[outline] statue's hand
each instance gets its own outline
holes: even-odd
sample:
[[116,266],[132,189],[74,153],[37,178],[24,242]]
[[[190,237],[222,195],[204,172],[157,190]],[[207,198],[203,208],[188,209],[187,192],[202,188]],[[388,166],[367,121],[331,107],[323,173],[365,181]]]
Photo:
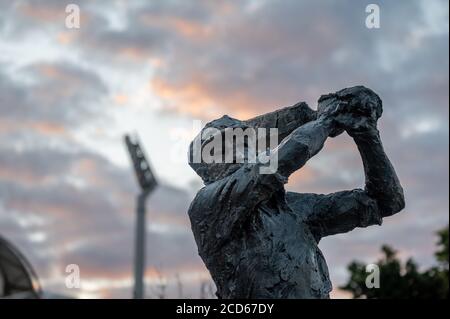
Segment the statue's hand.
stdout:
[[362,115],[349,112],[349,113],[340,114],[336,116],[334,120],[337,126],[341,128],[346,131],[350,136],[354,137],[362,135],[370,134],[376,132],[377,132],[377,119],[371,116]]
[[382,102],[376,93],[362,86],[355,86],[357,87],[348,88],[335,93],[322,96],[319,100],[318,113],[318,118],[327,121],[332,121],[333,125],[333,136],[339,135],[345,130],[353,137],[364,135],[370,133],[377,132],[377,122],[382,113]]
[[345,130],[350,136],[354,137],[377,133],[377,122],[381,114],[377,108],[378,106],[374,105],[371,101],[351,101],[348,103],[343,103],[342,112],[336,115],[334,120],[337,126]]

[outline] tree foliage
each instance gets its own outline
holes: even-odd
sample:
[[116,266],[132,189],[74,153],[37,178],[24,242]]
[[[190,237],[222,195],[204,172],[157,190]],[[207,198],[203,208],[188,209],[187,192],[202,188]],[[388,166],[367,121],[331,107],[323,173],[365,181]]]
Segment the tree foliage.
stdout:
[[397,252],[392,248],[386,245],[382,247],[383,257],[376,263],[379,267],[380,283],[379,288],[368,288],[366,284],[366,279],[369,274],[366,270],[366,265],[356,261],[352,262],[348,267],[350,273],[350,277],[346,285],[339,288],[351,292],[354,298],[402,299],[414,298],[427,299],[439,299],[448,298],[449,282],[449,231],[448,227],[437,233],[439,237],[438,245],[438,249],[435,254],[438,264],[424,271],[420,271],[418,266],[413,259],[409,259],[406,263],[402,263],[397,257]]

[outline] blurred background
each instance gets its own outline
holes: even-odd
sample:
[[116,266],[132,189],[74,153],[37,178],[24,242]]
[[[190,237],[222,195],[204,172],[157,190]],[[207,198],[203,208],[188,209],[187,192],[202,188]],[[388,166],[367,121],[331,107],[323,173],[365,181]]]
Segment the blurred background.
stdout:
[[[384,146],[396,169],[405,190],[407,207],[401,214],[385,219],[384,224],[325,239],[320,244],[328,263],[334,287],[332,298],[346,298],[352,295],[338,288],[349,280],[347,265],[352,261],[373,262],[382,256],[380,245],[394,245],[401,261],[412,257],[422,269],[433,266],[437,239],[435,232],[448,224],[449,193],[449,67],[448,0],[359,1],[304,1],[284,0],[214,1],[198,0],[138,1],[112,0],[82,1],[38,0],[22,1],[0,0],[0,234],[16,245],[32,264],[44,290],[79,298],[128,298],[132,295],[133,246],[136,196],[139,191],[123,140],[124,133],[137,131],[160,184],[148,200],[146,296],[150,298],[211,298],[215,292],[208,273],[198,255],[187,215],[188,206],[202,183],[186,163],[187,145],[197,132],[193,120],[209,121],[225,114],[244,119],[302,101],[314,108],[320,95],[358,84],[372,88],[383,98],[384,112],[379,125]],[[343,135],[327,142],[323,151],[290,179],[287,188],[292,191],[326,193],[363,186],[364,179],[361,161],[352,140]],[[71,290],[65,286],[66,268],[70,263],[80,266],[81,288]],[[380,10],[380,29],[368,29],[365,24],[367,4],[378,3]],[[80,7],[80,28],[67,29],[65,8],[71,2]]]

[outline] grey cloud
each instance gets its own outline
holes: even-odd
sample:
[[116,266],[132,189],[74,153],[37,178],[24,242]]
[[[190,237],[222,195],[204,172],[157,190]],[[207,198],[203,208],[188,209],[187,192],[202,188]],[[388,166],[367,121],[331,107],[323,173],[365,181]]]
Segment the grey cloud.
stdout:
[[[87,280],[99,277],[112,278],[131,277],[134,238],[135,196],[137,192],[131,169],[125,170],[114,165],[101,156],[85,151],[69,152],[51,148],[21,151],[3,148],[0,157],[0,167],[12,172],[12,176],[0,178],[0,232],[18,244],[31,261],[43,279],[52,278],[52,271],[56,269],[63,274],[66,264],[77,263],[81,268]],[[148,233],[147,253],[149,257],[148,266],[183,271],[183,267],[204,269],[196,253],[195,245],[185,213],[191,197],[185,191],[162,184],[148,201],[149,226]],[[86,185],[81,188],[71,184],[64,176],[70,176],[71,168],[87,160],[93,163],[95,172],[94,180],[90,179],[91,172],[82,172],[77,177],[85,181]],[[45,180],[45,177],[60,177],[56,182],[32,184],[14,176],[23,169],[29,169],[37,180]],[[51,283],[45,288],[68,294],[62,282],[58,284]],[[23,225],[19,219],[31,220],[34,215],[42,219],[41,223]],[[38,233],[46,234],[43,241],[33,242],[32,235]],[[99,180],[103,180],[100,186],[95,183]]]
[[24,76],[31,77],[32,83],[20,83],[19,80],[14,80],[4,72],[0,74],[0,113],[3,119],[8,119],[23,123],[32,122],[50,123],[67,127],[79,125],[83,121],[99,113],[97,103],[106,94],[107,90],[101,79],[95,74],[67,62],[56,63],[40,63],[31,65],[19,71]]
[[[170,68],[163,69],[157,75],[175,86],[180,83],[188,83],[194,79],[200,82],[219,104],[237,91],[256,103],[247,107],[266,111],[280,104],[290,104],[304,97],[314,104],[319,94],[357,83],[369,83],[377,89],[380,84],[380,79],[389,75],[379,67],[381,57],[378,48],[388,44],[394,44],[409,33],[409,23],[399,24],[395,22],[404,17],[419,23],[420,9],[417,2],[402,2],[402,6],[388,2],[382,3],[384,32],[367,30],[364,25],[365,11],[365,3],[343,2],[327,2],[326,6],[318,2],[285,1],[281,6],[275,2],[269,1],[256,11],[249,13],[237,9],[232,18],[225,20],[220,29],[216,30],[208,41],[178,41],[173,52],[173,61],[169,61]],[[333,57],[340,52],[345,57],[339,62]],[[233,109],[233,105],[222,105],[224,110]]]

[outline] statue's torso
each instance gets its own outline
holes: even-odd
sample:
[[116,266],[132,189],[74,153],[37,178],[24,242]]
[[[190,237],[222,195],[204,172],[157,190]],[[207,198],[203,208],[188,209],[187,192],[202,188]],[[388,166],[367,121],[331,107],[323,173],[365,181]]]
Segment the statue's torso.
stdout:
[[[242,225],[240,229],[233,232],[231,238],[227,239],[224,245],[215,251],[197,241],[200,254],[208,268],[218,288],[218,296],[222,298],[328,298],[331,288],[326,263],[314,237],[305,223],[301,219],[298,214],[292,212],[290,208],[276,196],[270,202],[261,204]],[[194,233],[197,231],[193,226]]]

